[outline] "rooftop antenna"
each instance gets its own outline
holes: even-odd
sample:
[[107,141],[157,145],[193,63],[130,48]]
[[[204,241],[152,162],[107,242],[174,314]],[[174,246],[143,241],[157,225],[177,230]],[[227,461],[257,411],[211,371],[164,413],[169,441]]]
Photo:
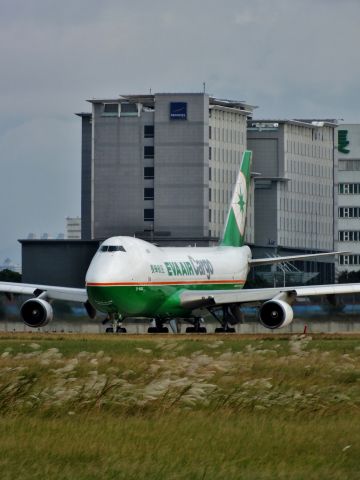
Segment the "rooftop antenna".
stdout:
[[152,88],[150,86],[149,92],[151,96],[152,93]]
[[203,92],[205,95],[206,91],[206,82],[203,82]]

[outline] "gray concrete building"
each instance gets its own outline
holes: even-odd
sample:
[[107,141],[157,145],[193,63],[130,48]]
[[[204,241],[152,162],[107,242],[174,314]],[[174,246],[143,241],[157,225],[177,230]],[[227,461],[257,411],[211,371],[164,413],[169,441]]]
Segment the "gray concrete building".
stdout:
[[[252,169],[260,174],[255,177],[255,256],[311,253],[334,250],[333,182],[334,156],[334,130],[337,124],[333,121],[305,120],[249,120],[248,125],[248,148],[253,150],[254,161]],[[334,264],[328,260],[317,262],[295,262],[300,271],[316,272],[316,281],[321,283],[334,281]]]
[[360,124],[340,124],[336,130],[335,166],[334,175],[334,207],[335,229],[335,248],[340,250],[352,252],[348,255],[337,258],[336,269],[338,275],[345,271],[355,271],[360,270]]
[[255,178],[255,242],[256,246],[292,249],[307,251],[324,251],[333,249],[333,155],[335,123],[327,121],[295,120],[255,120],[248,122],[248,147],[253,150],[254,160],[253,169],[261,174]]
[[[246,133],[247,119],[252,116],[253,107],[241,101],[222,100],[211,97],[205,93],[160,93],[145,95],[123,95],[118,98],[91,100],[92,112],[79,114],[82,118],[82,239],[100,239],[115,235],[135,235],[156,240],[161,239],[167,244],[196,243],[209,244],[216,240],[221,234],[231,195],[243,152],[246,147]],[[253,240],[253,209],[249,210],[248,242]]]

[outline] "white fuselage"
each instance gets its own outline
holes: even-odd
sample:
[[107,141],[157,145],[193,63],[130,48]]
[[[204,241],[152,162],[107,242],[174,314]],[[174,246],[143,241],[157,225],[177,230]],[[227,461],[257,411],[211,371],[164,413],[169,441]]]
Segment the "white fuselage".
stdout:
[[[251,255],[250,247],[225,247],[221,246],[211,247],[158,247],[142,240],[130,237],[112,237],[103,242],[99,250],[95,255],[89,267],[86,277],[86,284],[140,284],[151,285],[158,282],[165,283],[189,284],[197,282],[204,284],[213,284],[245,282],[249,269],[249,262]],[[114,246],[120,248],[122,250],[115,250]],[[113,246],[113,251],[108,249]]]

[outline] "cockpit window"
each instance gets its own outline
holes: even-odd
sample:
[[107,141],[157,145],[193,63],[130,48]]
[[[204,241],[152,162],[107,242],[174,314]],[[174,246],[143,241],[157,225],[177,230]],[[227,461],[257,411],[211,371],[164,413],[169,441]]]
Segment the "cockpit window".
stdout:
[[121,251],[125,252],[126,251],[123,246],[116,246],[108,245],[104,245],[100,247],[100,251],[103,252],[112,252]]

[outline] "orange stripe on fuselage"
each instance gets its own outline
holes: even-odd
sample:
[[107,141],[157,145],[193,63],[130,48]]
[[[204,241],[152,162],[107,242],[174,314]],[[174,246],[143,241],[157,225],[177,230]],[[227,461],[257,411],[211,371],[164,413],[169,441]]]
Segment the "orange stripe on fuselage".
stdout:
[[85,286],[137,286],[160,285],[181,285],[204,284],[241,284],[239,285],[245,284],[245,280],[201,280],[197,281],[173,281],[165,282],[161,281],[157,282],[108,282],[102,283],[92,282],[88,282]]

